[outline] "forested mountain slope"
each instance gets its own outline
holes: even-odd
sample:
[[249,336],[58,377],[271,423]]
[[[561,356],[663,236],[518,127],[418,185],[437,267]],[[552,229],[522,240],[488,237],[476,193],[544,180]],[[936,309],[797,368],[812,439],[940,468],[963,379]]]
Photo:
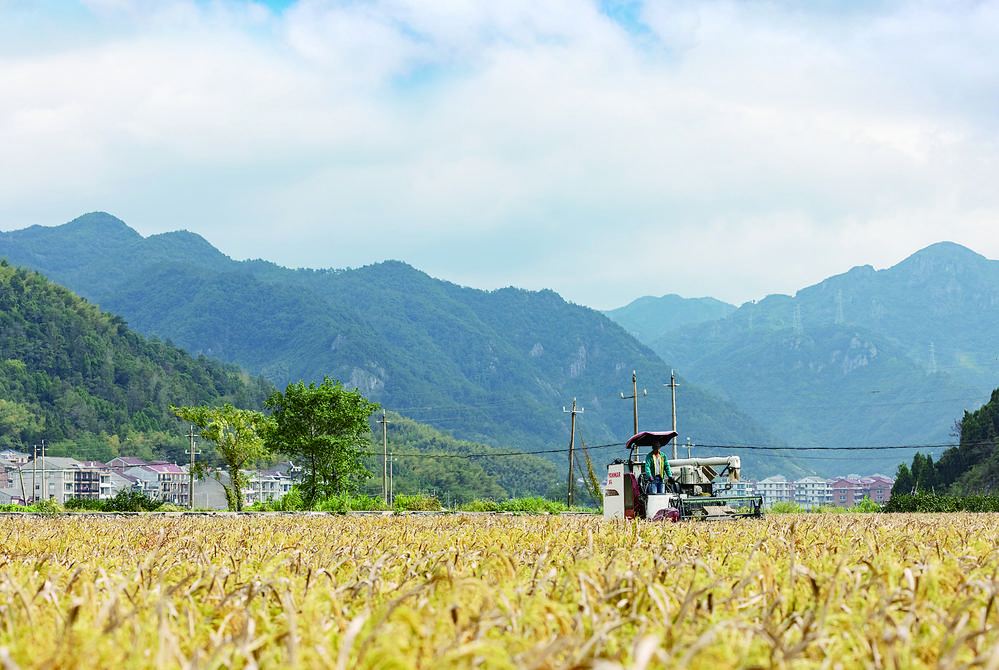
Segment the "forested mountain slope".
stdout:
[[[396,495],[425,495],[438,497],[445,505],[462,504],[477,500],[501,501],[513,497],[547,496],[552,499],[566,501],[566,480],[554,463],[539,456],[514,456],[507,450],[455,439],[447,435],[394,413],[389,413],[384,446],[390,460],[392,488]],[[367,481],[365,491],[374,497],[380,495],[386,456],[382,449],[380,426],[376,426],[375,447],[371,456],[365,459],[365,465],[375,476]],[[581,456],[576,467],[578,473],[585,471]]]
[[31,453],[34,446],[46,439],[50,455],[70,455],[102,462],[120,454],[183,459],[186,426],[169,411],[169,404],[186,405],[221,402],[262,409],[264,397],[274,388],[262,378],[250,378],[238,366],[200,357],[195,359],[183,351],[158,341],[150,341],[130,330],[120,317],[104,312],[38,273],[13,267],[0,260],[0,445]]
[[936,462],[930,455],[918,453],[913,457],[911,467],[903,463],[899,467],[892,495],[926,492],[944,493],[960,497],[978,495],[995,495],[999,489],[999,389],[995,389],[988,402],[973,412],[966,412],[959,422],[960,444],[946,450]]
[[[0,259],[0,447],[29,453],[45,439],[48,453],[105,462],[118,455],[161,458],[175,462],[187,461],[188,425],[173,415],[168,406],[231,403],[239,407],[262,410],[264,398],[275,389],[263,377],[251,378],[239,367],[202,356],[195,359],[168,343],[147,340],[129,329],[121,317],[105,313],[37,272],[14,268]],[[434,489],[461,503],[477,498],[505,499],[511,495],[543,495],[557,479],[556,466],[541,457],[498,455],[500,451],[481,444],[461,442],[400,416],[392,414],[389,446],[395,456],[396,492],[413,494]],[[367,490],[380,494],[381,461],[376,454],[367,460],[374,476],[367,484]],[[206,448],[198,460],[212,462],[215,454]]]
[[[632,432],[632,404],[620,398],[631,393],[631,371],[638,371],[640,391],[650,391],[639,403],[639,429],[663,428],[671,423],[668,365],[600,312],[567,303],[553,292],[512,289],[483,292],[435,279],[401,262],[388,262],[352,270],[288,270],[263,261],[233,262],[190,233],[175,233],[138,239],[123,222],[101,213],[88,215],[62,226],[0,234],[0,255],[50,274],[104,308],[122,314],[137,331],[170,339],[186,349],[234,362],[282,387],[287,381],[320,381],[325,374],[361,391],[385,407],[469,441],[528,450],[552,450],[569,444],[569,408],[575,398],[585,411],[579,417],[577,438],[596,446],[622,443]],[[778,441],[734,405],[720,400],[681,379],[677,407],[681,440],[688,436],[699,444],[774,446]],[[806,470],[781,456],[752,452],[743,454],[747,477]],[[621,455],[614,446],[594,452],[599,466]],[[99,250],[89,248],[86,239],[101,237]],[[64,263],[64,254],[76,255],[73,264]]]

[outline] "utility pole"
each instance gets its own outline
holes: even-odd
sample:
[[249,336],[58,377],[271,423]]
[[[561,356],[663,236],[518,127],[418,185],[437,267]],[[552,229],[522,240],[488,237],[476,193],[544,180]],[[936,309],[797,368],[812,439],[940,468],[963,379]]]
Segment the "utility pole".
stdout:
[[[571,413],[571,421],[570,438],[568,463],[569,471],[568,480],[567,507],[571,508],[574,500],[574,443],[575,421],[577,412],[576,405],[576,400],[574,397]],[[582,413],[584,409],[580,408],[577,413]],[[563,407],[563,412],[569,411]]]
[[[671,380],[669,386],[671,390],[672,408],[672,429],[675,433],[677,430],[676,401],[676,390],[675,375],[673,370],[671,370]],[[672,455],[673,459],[677,459],[677,447],[676,440],[674,437],[673,446],[673,453]]]
[[192,424],[189,431],[190,447],[187,453],[191,456],[191,459],[189,473],[189,508],[193,510],[194,498],[194,485],[195,457],[196,455],[202,453],[201,450],[196,450],[195,448],[193,426]]
[[18,467],[18,471],[19,475],[22,497],[21,495],[22,504],[26,506],[28,504],[24,488],[23,473],[23,463],[22,467]]
[[38,445],[33,445],[33,452],[32,463],[33,467],[32,472],[32,492],[31,503],[35,502],[37,499],[37,484],[36,479],[38,456]]
[[41,446],[41,457],[42,477],[43,493],[45,497],[43,499],[48,499],[48,481],[45,460],[45,441],[43,438]]
[[383,415],[380,422],[383,428],[383,466],[382,489],[383,499],[387,504],[389,495],[388,484],[388,464],[387,441],[387,425],[388,421],[386,417],[386,412],[383,408]]
[[389,498],[391,499],[386,501],[389,506],[392,506],[391,498],[394,498],[394,464],[395,460],[394,454],[389,460],[390,464],[389,471]]
[[633,399],[634,430],[633,435],[638,433],[638,409],[637,398],[647,396],[647,390],[643,390],[641,397],[637,392],[637,375],[635,371],[633,371],[633,394],[630,396],[625,396],[622,391],[621,396],[622,399]]

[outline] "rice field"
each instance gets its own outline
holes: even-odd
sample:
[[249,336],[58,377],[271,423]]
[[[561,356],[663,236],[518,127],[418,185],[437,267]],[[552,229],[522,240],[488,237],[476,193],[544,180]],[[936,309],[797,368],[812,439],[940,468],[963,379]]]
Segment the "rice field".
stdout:
[[778,515],[727,523],[651,524],[572,516],[449,515],[332,516],[3,516],[0,524],[0,668],[255,668],[259,667],[390,668],[824,668],[999,668],[999,516],[991,514],[893,515],[872,514]]

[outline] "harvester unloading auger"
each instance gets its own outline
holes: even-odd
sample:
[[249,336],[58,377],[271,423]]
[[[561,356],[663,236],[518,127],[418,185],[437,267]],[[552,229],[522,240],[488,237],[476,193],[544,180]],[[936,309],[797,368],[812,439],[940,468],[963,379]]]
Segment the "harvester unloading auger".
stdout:
[[[672,481],[665,482],[665,493],[649,493],[648,477],[644,472],[645,461],[639,449],[657,444],[665,446],[678,436],[676,431],[650,432],[639,432],[627,441],[628,459],[617,459],[608,466],[608,476],[603,498],[605,519],[630,518],[678,521],[688,519],[718,520],[750,516],[760,517],[763,512],[763,498],[757,495],[738,495],[731,493],[740,476],[741,463],[739,456],[674,459],[668,461],[673,472]],[[724,481],[716,481],[720,476]]]

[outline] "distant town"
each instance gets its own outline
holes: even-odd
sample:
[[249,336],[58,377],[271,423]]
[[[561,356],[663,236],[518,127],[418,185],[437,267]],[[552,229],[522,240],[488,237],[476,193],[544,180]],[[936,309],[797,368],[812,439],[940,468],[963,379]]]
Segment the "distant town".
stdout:
[[865,476],[850,474],[845,476],[828,479],[809,477],[791,481],[780,475],[767,478],[758,482],[745,482],[753,487],[755,493],[763,496],[765,506],[768,507],[778,502],[793,502],[806,509],[812,509],[818,507],[852,507],[862,502],[865,498],[879,504],[885,503],[890,497],[894,479],[881,474]]
[[[0,504],[24,504],[43,499],[51,499],[63,506],[70,499],[102,500],[114,497],[122,490],[131,488],[153,499],[184,507],[207,509],[227,509],[227,502],[219,478],[228,485],[228,474],[222,471],[200,480],[191,477],[190,466],[162,461],[146,461],[133,457],[118,457],[106,463],[61,457],[47,457],[33,460],[29,454],[7,449],[0,452]],[[792,481],[778,474],[759,481],[741,481],[733,483],[732,493],[739,495],[762,495],[765,508],[778,503],[794,503],[805,509],[824,507],[854,507],[866,498],[880,505],[889,499],[894,479],[880,474],[865,476],[851,474],[830,479],[807,477]],[[299,471],[291,462],[282,462],[270,469],[246,471],[249,483],[243,494],[247,505],[279,499],[291,490]]]
[[[70,499],[104,500],[113,497],[122,490],[131,488],[153,499],[181,506],[205,509],[228,509],[221,481],[229,485],[228,473],[222,471],[201,479],[191,478],[190,466],[162,461],[146,461],[133,457],[118,457],[106,463],[62,457],[45,457],[34,460],[27,454],[8,449],[0,452],[0,504],[26,504],[43,499],[51,499],[63,506]],[[245,504],[250,505],[280,498],[290,491],[299,470],[289,462],[283,462],[268,470],[246,471],[250,484],[244,492]]]
[[789,480],[780,474],[758,481],[745,480],[732,483],[731,494],[741,496],[762,496],[766,508],[778,503],[794,503],[807,510],[823,507],[842,507],[849,508],[861,503],[865,498],[879,504],[885,503],[890,497],[894,479],[881,474],[862,476],[855,473],[829,479],[812,476],[796,480]]

